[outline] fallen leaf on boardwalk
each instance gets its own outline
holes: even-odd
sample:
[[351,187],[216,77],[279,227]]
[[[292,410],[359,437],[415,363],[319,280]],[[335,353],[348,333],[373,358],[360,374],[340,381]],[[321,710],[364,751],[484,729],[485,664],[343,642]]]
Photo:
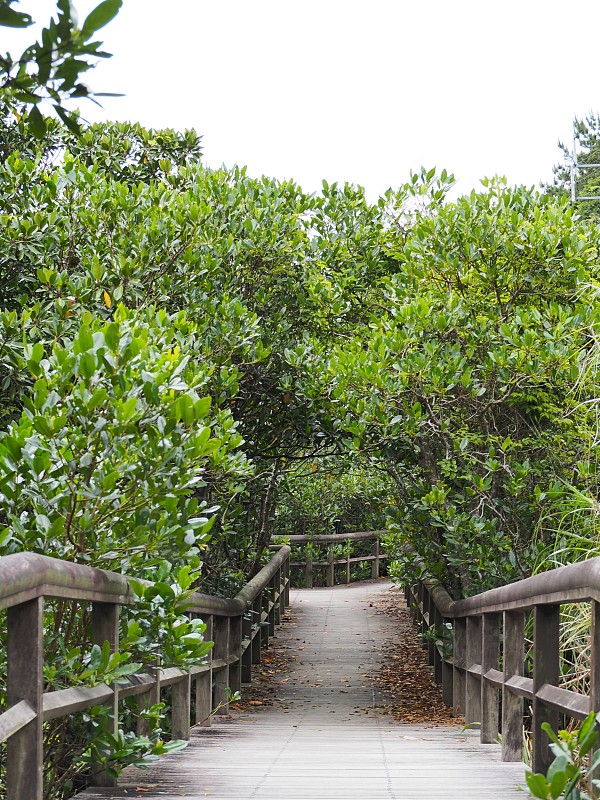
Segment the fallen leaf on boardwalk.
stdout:
[[[258,713],[266,707],[273,706],[275,702],[280,702],[276,695],[276,688],[278,684],[290,678],[281,677],[287,670],[290,662],[296,660],[294,653],[296,649],[292,643],[282,644],[276,640],[272,640],[267,648],[262,650],[262,663],[252,665],[252,673],[253,681],[252,685],[242,687],[242,699],[231,706],[237,711],[252,713]],[[289,620],[293,621],[295,612],[291,611],[286,615]]]
[[380,598],[374,605],[378,612],[387,614],[395,620],[396,630],[392,639],[384,642],[380,646],[383,665],[375,674],[369,676],[370,680],[383,695],[384,703],[377,707],[378,711],[391,715],[402,723],[441,725],[464,725],[462,717],[453,716],[451,709],[443,703],[441,689],[433,680],[433,668],[428,666],[425,651],[422,646],[413,625],[402,594],[399,590],[392,590]]

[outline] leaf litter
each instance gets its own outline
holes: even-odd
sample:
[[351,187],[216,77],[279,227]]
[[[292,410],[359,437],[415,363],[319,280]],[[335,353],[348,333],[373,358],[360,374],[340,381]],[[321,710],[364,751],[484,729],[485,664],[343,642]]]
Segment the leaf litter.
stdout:
[[[427,665],[426,651],[422,646],[405,604],[402,590],[393,589],[371,602],[376,613],[385,614],[393,618],[395,631],[392,637],[380,643],[378,655],[381,666],[372,673],[361,673],[363,679],[376,689],[381,702],[371,709],[357,708],[351,714],[375,712],[392,716],[400,723],[418,725],[465,725],[462,717],[453,715],[452,710],[443,703],[441,689],[434,681],[433,668]],[[253,685],[245,685],[242,692],[242,699],[232,704],[232,708],[241,712],[255,712],[275,704],[286,714],[287,708],[277,696],[277,686],[290,680],[286,674],[292,661],[297,659],[294,652],[303,648],[291,641],[279,643],[276,639],[270,641],[268,648],[263,651],[262,663],[253,665]],[[293,609],[289,609],[285,618],[287,625],[292,627],[294,618]],[[298,677],[306,680],[305,686],[314,677],[307,674]]]
[[422,645],[405,604],[403,593],[398,589],[393,589],[376,599],[372,604],[376,612],[391,616],[395,623],[395,632],[393,637],[381,643],[379,650],[382,666],[368,677],[372,684],[383,696],[385,702],[376,706],[377,711],[393,716],[398,721],[406,724],[445,725],[464,725],[463,718],[452,713],[452,709],[444,704],[440,685],[435,684],[433,668],[427,664],[426,652]]

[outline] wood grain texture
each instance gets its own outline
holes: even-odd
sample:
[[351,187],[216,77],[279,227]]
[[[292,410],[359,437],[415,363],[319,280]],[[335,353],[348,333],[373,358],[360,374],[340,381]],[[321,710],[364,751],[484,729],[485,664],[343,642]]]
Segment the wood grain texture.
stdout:
[[380,667],[379,643],[395,634],[394,620],[371,605],[379,594],[388,590],[389,584],[381,581],[326,589],[292,591],[293,619],[277,632],[277,647],[286,647],[293,656],[288,674],[279,676],[274,706],[214,721],[211,728],[194,728],[188,749],[163,758],[147,772],[126,769],[116,789],[93,789],[79,795],[78,800],[125,798],[175,800],[209,798],[216,800],[375,800],[438,800],[522,800],[523,794],[517,787],[524,784],[524,768],[522,764],[501,763],[499,745],[479,745],[477,732],[457,728],[402,725],[375,710],[384,701],[367,677]]

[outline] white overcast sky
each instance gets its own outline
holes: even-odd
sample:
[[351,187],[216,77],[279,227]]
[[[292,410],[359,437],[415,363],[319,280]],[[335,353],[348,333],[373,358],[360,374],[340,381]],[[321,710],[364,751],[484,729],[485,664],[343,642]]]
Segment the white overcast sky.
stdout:
[[[322,179],[362,183],[373,198],[390,186],[397,186],[422,165],[448,169],[458,177],[460,190],[469,191],[483,177],[504,173],[511,183],[535,184],[551,178],[552,165],[560,159],[557,140],[571,141],[573,117],[600,110],[600,1],[557,2],[553,0],[363,0],[125,0],[122,12],[100,35],[114,57],[89,74],[87,81],[96,90],[122,91],[125,98],[105,100],[102,112],[88,105],[83,110],[88,119],[136,120],[149,127],[194,128],[203,135],[204,157],[209,166],[247,164],[250,173],[295,179],[308,190],[318,190]],[[44,5],[50,14],[53,2],[22,2],[42,22]],[[86,0],[74,0],[81,17],[95,4]]]

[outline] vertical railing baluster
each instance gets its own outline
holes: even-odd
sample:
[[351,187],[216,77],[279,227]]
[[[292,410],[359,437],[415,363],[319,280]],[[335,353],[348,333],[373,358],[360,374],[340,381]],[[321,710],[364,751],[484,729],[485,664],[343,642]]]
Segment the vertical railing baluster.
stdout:
[[590,706],[597,714],[600,710],[600,603],[596,601],[591,601],[591,647],[590,670]]
[[217,714],[227,714],[229,706],[229,668],[228,661],[230,649],[229,643],[230,629],[230,619],[225,616],[220,616],[214,615],[213,619],[214,655],[214,661],[222,660],[226,662],[224,666],[220,666],[213,671],[214,682],[212,707]]
[[480,739],[482,743],[497,743],[499,730],[499,690],[485,679],[485,674],[491,669],[497,670],[499,666],[500,618],[498,613],[483,614],[482,623],[481,689],[481,720]]
[[[596,601],[591,601],[591,622],[590,643],[591,647],[590,664],[590,709],[597,714],[600,710],[600,603]],[[592,783],[593,780],[598,778],[597,770],[588,776],[588,791],[591,797],[597,796],[597,792]],[[597,744],[589,757],[593,759],[599,748]]]
[[[502,697],[502,761],[521,761],[523,751],[523,699],[503,686]],[[524,667],[524,613],[520,611],[505,611],[503,618],[503,679],[504,683],[513,677],[522,675]]]
[[242,670],[241,677],[242,683],[248,684],[252,682],[252,616],[249,612],[243,615],[242,622],[242,638],[248,641],[242,657]]
[[142,712],[146,711],[161,701],[161,669],[158,661],[152,664],[147,664],[143,667],[149,675],[153,678],[153,682],[149,686],[147,690],[138,695],[138,706],[139,714],[137,722],[137,732],[139,736],[149,736],[152,731],[149,720],[142,716]]
[[435,666],[435,654],[437,650],[434,637],[435,635],[435,605],[434,603],[428,587],[425,587],[426,608],[427,620],[427,626],[426,630],[427,636],[424,641],[427,651],[428,666]]
[[441,615],[430,594],[432,612],[433,614],[433,627],[435,634],[435,639],[433,642],[433,655],[434,679],[436,684],[442,684],[442,672],[443,658],[437,645],[438,631],[440,636],[440,641],[442,641],[442,630],[443,624]]
[[[93,645],[103,646],[104,642],[109,642],[111,652],[117,651],[119,646],[119,606],[113,603],[96,602],[92,604],[91,619],[91,640]],[[110,702],[111,711],[106,723],[108,732],[115,736],[118,732],[119,708],[118,685],[112,684],[113,696]],[[110,787],[116,785],[116,779],[104,770],[100,769],[92,773],[92,784],[98,786]]]
[[346,544],[346,585],[350,585],[351,573],[351,564],[350,560],[351,556],[351,544],[349,539]]
[[477,674],[471,671],[477,664],[481,669],[482,653],[481,626],[481,616],[471,616],[467,618],[466,639],[466,679],[465,710],[464,714],[466,723],[481,722],[481,674]]
[[269,625],[268,629],[269,637],[273,637],[275,634],[275,610],[276,606],[275,599],[275,587],[274,576],[269,582],[266,588],[265,593],[267,600],[266,611],[267,609],[267,617]]
[[288,556],[285,562],[285,576],[286,580],[285,593],[285,605],[286,609],[290,604],[291,576],[291,558],[292,557]]
[[7,673],[7,704],[9,708],[25,700],[37,716],[10,737],[7,742],[6,786],[7,800],[43,800],[43,700],[42,696],[43,680],[43,598],[37,598],[9,608],[7,612],[7,654],[8,658]]
[[[210,727],[211,723],[212,699],[212,671],[210,665],[213,655],[212,650],[207,657],[208,664],[206,670],[199,673],[194,677],[195,685],[195,724],[203,727]],[[203,616],[203,621],[206,626],[204,637],[206,641],[213,641],[213,616]]]
[[372,553],[373,557],[371,575],[372,579],[377,579],[380,575],[380,541],[379,536],[376,536],[373,543]]
[[269,612],[269,597],[268,586],[266,586],[260,594],[261,602],[261,641],[262,647],[266,649],[269,644],[270,631]]
[[285,562],[279,571],[279,622],[281,625],[286,609],[286,573]]
[[262,600],[262,592],[254,599],[253,610],[253,624],[252,653],[252,664],[260,664],[262,656],[262,628],[260,624],[261,622]]
[[230,665],[229,670],[229,686],[232,693],[234,694],[241,691],[242,673],[241,651],[242,643],[242,616],[238,615],[230,618],[229,651],[231,657],[235,659]]
[[305,588],[313,588],[313,560],[311,555],[306,555],[305,576]]
[[[448,661],[444,652],[442,654],[442,691],[443,701],[446,706],[450,707],[454,707],[453,693],[454,689],[453,672],[454,672],[452,664]],[[445,635],[448,630],[447,625],[449,621],[442,617],[442,630]],[[444,642],[444,638],[442,638],[442,642]]]
[[466,680],[466,619],[462,618],[456,618],[454,622],[453,655],[453,706],[456,714],[464,714],[465,710]]
[[281,604],[281,566],[275,573],[273,583],[273,600],[275,604],[274,611],[274,617],[275,625],[277,626],[281,624],[282,609]]
[[173,684],[171,690],[171,714],[172,734],[173,738],[178,739],[189,740],[190,736],[191,692],[191,677],[189,673]]
[[327,554],[326,577],[326,583],[327,587],[333,587],[335,582],[335,567],[334,560],[335,560],[333,552],[330,547]]
[[559,651],[560,605],[537,605],[534,610],[533,712],[532,735],[532,768],[534,772],[546,772],[554,758],[549,747],[550,739],[541,728],[542,723],[547,722],[555,731],[558,726],[558,712],[552,709],[537,697],[536,693],[546,684],[558,686],[559,678]]

